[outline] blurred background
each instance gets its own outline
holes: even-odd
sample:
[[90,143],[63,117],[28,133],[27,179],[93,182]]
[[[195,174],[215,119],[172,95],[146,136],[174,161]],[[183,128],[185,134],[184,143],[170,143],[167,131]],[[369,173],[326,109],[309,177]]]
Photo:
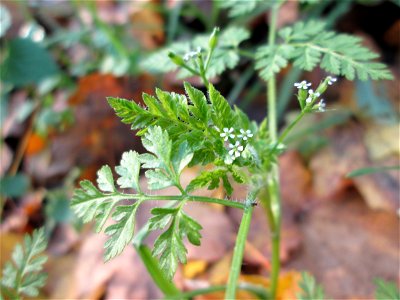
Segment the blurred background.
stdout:
[[[47,271],[50,278],[38,299],[152,299],[160,296],[132,247],[110,263],[103,264],[102,256],[104,236],[94,234],[91,225],[82,225],[68,206],[74,189],[80,179],[95,180],[97,170],[104,164],[117,165],[124,150],[132,149],[141,152],[140,140],[128,126],[121,123],[107,103],[106,96],[123,97],[140,103],[142,91],[153,95],[155,87],[184,94],[182,79],[168,64],[165,49],[191,41],[200,35],[208,35],[216,25],[223,30],[231,26],[247,28],[251,35],[238,46],[242,50],[232,56],[222,71],[211,80],[231,104],[236,104],[258,122],[266,115],[266,85],[254,69],[254,61],[249,58],[255,48],[266,43],[268,28],[268,0],[262,1],[252,6],[239,1],[175,0],[125,0],[69,1],[57,0],[1,1],[0,5],[1,120],[0,165],[1,185],[1,265],[9,258],[14,245],[35,228],[44,226],[49,239]],[[361,37],[365,46],[380,54],[380,60],[388,65],[395,78],[391,81],[348,81],[342,78],[325,95],[329,111],[307,117],[290,137],[288,150],[280,157],[284,220],[281,256],[283,267],[281,299],[292,297],[300,271],[307,270],[325,287],[327,295],[336,299],[373,299],[374,277],[399,282],[399,214],[400,172],[396,170],[349,178],[350,172],[363,167],[399,166],[400,129],[399,124],[400,5],[398,1],[360,0],[291,0],[282,6],[278,20],[280,29],[299,20],[324,19],[331,29]],[[189,262],[179,270],[176,279],[177,285],[187,289],[226,282],[234,242],[240,218],[238,211],[197,203],[187,209],[204,226],[202,247],[189,247]],[[261,283],[268,274],[270,249],[267,224],[261,208],[256,210],[244,259],[244,280]],[[294,116],[297,104],[293,82],[305,79],[316,85],[326,74],[320,69],[304,73],[289,65],[278,76],[279,92],[278,111],[281,128]],[[190,82],[205,91],[198,78],[185,78]],[[149,213],[140,210],[139,225],[145,221]],[[224,197],[222,189],[204,194]],[[192,178],[197,170],[187,170],[184,178]],[[246,192],[238,189],[233,198],[240,198]]]

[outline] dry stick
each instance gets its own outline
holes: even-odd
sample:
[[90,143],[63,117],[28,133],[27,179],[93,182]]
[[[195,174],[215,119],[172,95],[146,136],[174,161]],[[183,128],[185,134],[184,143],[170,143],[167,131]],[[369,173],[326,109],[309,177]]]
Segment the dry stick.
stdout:
[[8,172],[8,175],[13,176],[16,174],[21,163],[23,157],[27,148],[28,142],[33,132],[33,128],[37,115],[39,111],[40,107],[39,105],[36,105],[36,107],[29,118],[28,122],[27,127],[21,140],[19,144],[13,161]]

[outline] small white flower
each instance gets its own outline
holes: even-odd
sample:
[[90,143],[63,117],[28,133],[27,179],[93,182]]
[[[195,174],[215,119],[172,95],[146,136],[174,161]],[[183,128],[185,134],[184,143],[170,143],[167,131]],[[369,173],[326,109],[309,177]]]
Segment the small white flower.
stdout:
[[303,80],[302,82],[298,83],[294,83],[294,86],[299,89],[302,89],[307,90],[309,86],[310,88],[311,84],[312,83],[307,83],[307,81]]
[[309,95],[307,99],[306,98],[306,103],[311,103],[314,98],[318,98],[320,95],[320,93],[316,92],[314,92],[311,88],[309,91],[308,89],[308,93]]
[[325,110],[326,105],[324,101],[324,99],[321,99],[318,104],[318,107],[319,111],[324,112]]
[[228,151],[229,155],[231,155],[232,159],[234,159],[240,156],[242,151],[244,150],[244,148],[240,143],[239,141],[235,141],[237,142],[233,145],[234,144],[229,144],[229,148],[232,149]]
[[234,138],[235,136],[232,132],[235,130],[231,127],[231,128],[227,129],[229,128],[223,128],[223,132],[219,135],[223,138],[224,138],[224,141],[226,141],[230,138]]
[[244,140],[246,140],[252,137],[253,137],[253,135],[251,131],[249,130],[240,129],[240,135],[239,133],[238,137]]
[[336,78],[329,76],[328,77],[328,85],[331,85],[337,81],[337,78]]
[[186,62],[196,57],[200,54],[202,50],[201,47],[197,47],[197,50],[195,51],[191,51],[187,53],[183,56],[183,58]]

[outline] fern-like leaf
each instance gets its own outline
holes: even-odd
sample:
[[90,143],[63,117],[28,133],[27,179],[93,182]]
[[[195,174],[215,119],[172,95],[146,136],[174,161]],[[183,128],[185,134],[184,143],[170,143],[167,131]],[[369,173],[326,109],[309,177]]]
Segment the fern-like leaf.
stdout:
[[322,286],[318,285],[314,277],[309,274],[305,272],[303,272],[301,276],[302,276],[301,280],[299,284],[301,291],[297,296],[297,300],[321,300],[325,299],[325,294],[323,289]]
[[202,228],[200,224],[184,213],[181,208],[156,208],[151,211],[153,216],[149,221],[150,226],[149,227],[150,230],[163,229],[169,224],[168,228],[158,237],[154,244],[153,255],[160,257],[160,266],[169,278],[172,278],[177,268],[179,262],[186,263],[186,258],[187,250],[183,242],[183,238],[187,237],[190,243],[199,246],[201,236],[200,231]]
[[[110,166],[105,165],[97,172],[97,178],[98,188],[93,185],[90,181],[84,180],[80,182],[81,188],[75,190],[71,203],[71,207],[75,212],[85,223],[94,220],[96,221],[96,232],[102,231],[105,224],[109,217],[112,216],[116,223],[108,226],[104,232],[111,236],[105,245],[105,260],[108,260],[121,253],[124,248],[133,238],[135,223],[135,214],[140,203],[140,200],[130,205],[121,205],[120,202],[127,199],[126,195],[119,192],[116,187]],[[134,188],[140,192],[139,183],[139,174],[140,166],[139,155],[133,151],[129,151],[122,154],[121,164],[115,168],[120,176],[116,183],[122,188]],[[130,197],[128,199],[136,200]]]
[[400,292],[398,288],[394,282],[388,282],[381,279],[376,279],[375,282],[376,287],[375,296],[376,300],[400,300]]
[[363,41],[359,38],[345,34],[338,34],[332,31],[325,31],[325,23],[312,20],[305,23],[301,21],[292,27],[288,27],[280,30],[279,34],[283,42],[274,47],[264,46],[259,48],[256,55],[256,68],[260,70],[260,76],[266,80],[270,79],[273,74],[278,72],[287,65],[289,61],[293,61],[294,65],[304,70],[309,71],[318,66],[330,73],[344,76],[350,80],[357,78],[361,80],[368,80],[369,77],[374,80],[383,79],[393,79],[392,75],[385,65],[374,61],[379,56],[360,44]]
[[252,13],[256,11],[259,13],[265,10],[273,5],[276,0],[271,0],[267,1],[261,0],[232,0],[228,1],[216,1],[218,5],[222,8],[229,9],[229,17],[234,18],[244,15]]
[[47,256],[43,253],[47,245],[47,241],[45,237],[44,229],[42,228],[33,232],[32,236],[28,235],[25,235],[23,244],[17,244],[12,254],[12,261],[7,262],[3,270],[3,277],[1,280],[1,292],[5,295],[18,300],[21,296],[36,297],[39,293],[39,289],[43,287],[47,278],[47,274],[43,273],[43,265],[47,260]]

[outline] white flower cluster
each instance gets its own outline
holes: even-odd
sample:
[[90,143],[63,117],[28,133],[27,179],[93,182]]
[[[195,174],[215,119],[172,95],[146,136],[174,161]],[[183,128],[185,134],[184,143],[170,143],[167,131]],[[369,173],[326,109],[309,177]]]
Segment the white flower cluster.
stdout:
[[321,95],[319,94],[321,93],[315,92],[311,89],[309,89],[308,92],[309,95],[307,99],[306,98],[306,103],[308,104],[312,102],[313,98],[317,98]]
[[336,78],[329,76],[328,77],[328,85],[331,85],[337,81],[337,78]]
[[298,89],[302,89],[307,90],[309,86],[310,88],[311,84],[312,83],[307,83],[307,81],[303,80],[302,82],[298,83],[294,83],[294,86],[298,88]]
[[187,53],[183,56],[184,61],[188,62],[190,60],[197,57],[201,52],[202,51],[201,47],[197,47],[197,50],[195,51],[191,51]]
[[[315,93],[313,89],[309,89],[310,86],[311,88],[311,83],[306,82],[308,81],[303,80],[303,81],[296,83],[294,83],[294,86],[298,89],[308,90],[308,96],[306,99],[306,103],[308,104],[312,103],[314,99],[318,98],[320,96],[320,92],[316,92]],[[326,105],[324,101],[324,99],[320,99],[320,101],[313,107],[318,108],[319,111],[324,112],[326,107]],[[328,85],[331,85],[337,81],[337,78],[336,78],[329,76],[327,77],[328,81]]]
[[240,134],[236,134],[234,133],[234,129],[233,127],[227,128],[223,128],[222,133],[219,128],[215,127],[218,132],[221,132],[220,135],[224,140],[225,142],[229,141],[228,146],[229,150],[228,152],[232,161],[241,156],[241,153],[244,151],[244,147],[239,140],[234,140],[236,137],[242,141],[246,141],[252,137],[253,137],[253,133],[249,130],[239,129]]

